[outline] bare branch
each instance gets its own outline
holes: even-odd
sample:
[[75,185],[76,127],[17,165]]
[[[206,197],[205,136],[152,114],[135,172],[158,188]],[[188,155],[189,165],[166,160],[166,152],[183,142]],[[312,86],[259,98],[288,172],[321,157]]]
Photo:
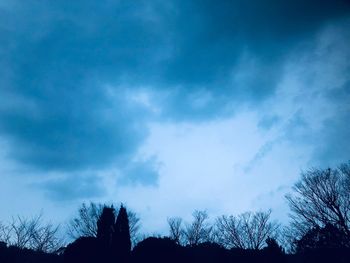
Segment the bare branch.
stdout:
[[182,227],[182,219],[178,217],[174,217],[172,218],[168,218],[167,220],[170,230],[169,228],[170,234],[170,238],[174,240],[177,244],[181,244],[183,240],[184,232],[183,228]]
[[350,237],[350,164],[342,164],[338,169],[311,169],[306,172],[302,173],[302,179],[293,186],[294,193],[286,196],[289,205],[292,212],[291,215],[292,221],[291,226],[297,234],[296,238],[300,238],[310,229],[317,227],[321,228],[329,224],[331,224],[341,229]]
[[261,249],[265,244],[265,240],[269,237],[273,237],[276,235],[279,225],[275,222],[269,222],[271,211],[267,212],[255,212],[257,213],[247,212],[242,214],[235,217],[233,216],[226,216],[224,215],[216,219],[216,230],[218,234],[219,243],[224,246],[228,248],[233,248],[231,247],[246,249]]
[[199,211],[195,210],[193,214],[193,219],[192,223],[188,224],[186,224],[186,226],[184,230],[184,235],[185,241],[188,245],[192,246],[197,245],[201,243],[213,241],[212,239],[213,235],[212,234],[213,230],[212,226],[209,225],[208,220],[208,215],[206,211]]
[[7,244],[9,244],[11,237],[11,229],[10,227],[5,225],[1,223],[0,224],[0,241],[5,242]]
[[8,226],[0,225],[0,239],[10,245],[19,247],[20,248],[29,248],[38,251],[49,252],[53,252],[62,246],[63,242],[58,236],[59,226],[55,226],[51,223],[45,224],[42,220],[42,215],[39,215],[30,219],[18,216],[18,217],[12,219]]

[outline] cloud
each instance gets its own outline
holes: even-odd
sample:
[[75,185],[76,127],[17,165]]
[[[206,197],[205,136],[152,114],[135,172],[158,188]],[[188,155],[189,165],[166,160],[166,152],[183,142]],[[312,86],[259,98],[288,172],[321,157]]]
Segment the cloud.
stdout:
[[334,118],[328,119],[323,123],[324,131],[317,135],[319,140],[325,143],[319,143],[315,149],[313,157],[317,162],[317,164],[323,167],[333,167],[346,162],[350,160],[350,151],[349,132],[350,126],[349,121],[350,111],[348,110],[347,112],[341,113]]
[[[116,166],[125,174],[121,182],[125,184],[155,185],[158,179],[154,162],[150,161],[132,163],[132,159],[148,135],[150,122],[166,123],[193,122],[205,122],[229,117],[247,108],[260,109],[276,95],[285,77],[285,65],[298,59],[312,45],[320,31],[331,24],[342,29],[350,10],[350,6],[346,0],[324,1],[243,1],[215,1],[141,1],[137,3],[126,1],[104,1],[98,4],[94,1],[61,1],[48,4],[35,1],[15,1],[11,4],[0,4],[0,92],[0,136],[10,144],[8,154],[20,164],[39,171],[78,172]],[[323,124],[336,127],[344,135],[337,137],[335,130],[327,130],[322,137],[331,144],[340,142],[334,138],[345,138],[347,110],[336,120],[321,120]],[[295,112],[283,116],[278,120],[279,113],[275,112],[261,118],[260,127],[273,130],[282,126]],[[55,193],[55,184],[62,192],[69,191],[73,197],[85,194],[68,187],[71,177],[46,185]],[[335,98],[334,104],[344,105],[346,96]],[[85,175],[75,177],[78,182],[85,184]],[[320,156],[328,156],[326,147],[320,149]],[[308,120],[308,110],[302,109],[300,114]],[[342,90],[347,95],[348,86],[341,84]],[[301,140],[301,136],[291,137],[290,141]],[[322,57],[320,64],[327,64]]]
[[[291,52],[289,60],[285,63],[283,77],[279,85],[278,92],[269,98],[260,109],[260,128],[264,133],[278,133],[274,139],[279,138],[279,141],[289,142],[293,147],[303,147],[305,152],[309,152],[310,156],[308,161],[310,166],[336,166],[341,162],[348,161],[350,149],[347,138],[348,120],[350,113],[349,102],[350,56],[348,45],[349,31],[349,19],[343,19],[334,24],[326,26],[302,51]],[[279,121],[274,123],[267,132],[262,124],[272,116],[279,116]]]
[[62,202],[63,201],[82,200],[95,198],[103,196],[105,192],[101,179],[97,176],[92,174],[70,174],[69,176],[65,175],[47,179],[43,182],[37,183],[32,183],[31,186],[35,188],[44,189],[44,193],[49,199]]
[[[128,101],[123,88],[119,88],[121,79],[132,72],[141,76],[143,70],[138,66],[144,67],[153,57],[153,53],[161,43],[155,43],[151,36],[153,28],[146,21],[140,22],[134,13],[141,8],[126,3],[121,6],[109,2],[95,7],[96,15],[90,16],[90,9],[83,6],[95,6],[91,3],[76,2],[72,5],[63,2],[49,5],[28,2],[2,10],[1,42],[2,66],[5,70],[1,72],[2,102],[13,105],[0,108],[0,134],[14,144],[10,154],[20,162],[45,170],[74,170],[107,165],[117,157],[124,157],[133,153],[147,132],[143,126],[143,119],[146,114],[143,108]],[[109,85],[114,97],[104,88]],[[152,54],[146,55],[152,45]],[[79,12],[75,16],[75,8],[79,8]]]
[[271,129],[274,125],[278,124],[281,120],[281,118],[277,115],[266,115],[268,116],[263,116],[261,120],[259,121],[258,126],[259,128],[267,130]]
[[[222,1],[218,4],[211,1],[181,1],[174,7],[175,11],[174,23],[176,27],[171,30],[174,44],[173,53],[164,64],[166,82],[185,86],[187,91],[205,86],[209,87],[212,92],[219,95],[224,93],[230,97],[239,98],[243,97],[254,102],[258,101],[273,92],[280,76],[280,65],[284,63],[285,56],[301,42],[314,34],[328,22],[335,18],[349,14],[350,6],[346,1],[335,1],[331,3],[327,1],[286,1],[282,2],[273,0],[267,1]],[[245,85],[236,85],[230,81],[232,72],[237,75],[246,53],[258,67],[253,67],[251,72],[244,71],[248,76],[249,83],[239,83]]]
[[131,162],[125,167],[121,171],[123,175],[118,181],[121,185],[137,185],[139,184],[143,186],[157,186],[159,177],[159,164],[154,157],[143,161],[137,161]]
[[[89,166],[96,167],[101,166],[113,160],[118,152],[122,155],[132,152],[146,133],[142,129],[142,116],[139,116],[135,109],[129,110],[126,102],[119,99],[111,102],[102,94],[92,95],[89,90],[83,94],[79,92],[69,92],[68,96],[57,91],[57,94],[45,98],[45,102],[35,97],[34,104],[38,112],[5,110],[0,113],[1,119],[0,130],[13,144],[10,154],[17,160],[45,169],[58,169],[69,170]],[[110,103],[117,103],[116,107]],[[129,111],[127,115],[122,111]],[[137,118],[141,122],[139,126]]]

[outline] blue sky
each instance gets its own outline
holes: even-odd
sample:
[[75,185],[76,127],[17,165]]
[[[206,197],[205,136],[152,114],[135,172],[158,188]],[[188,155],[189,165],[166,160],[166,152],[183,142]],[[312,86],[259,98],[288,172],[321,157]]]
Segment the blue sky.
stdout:
[[0,207],[0,221],[5,221],[15,214],[30,215],[43,212],[45,216],[59,222],[69,219],[82,201],[123,202],[140,214],[145,231],[160,232],[165,230],[167,216],[181,216],[188,219],[194,209],[206,209],[211,216],[272,208],[274,218],[286,221],[288,212],[284,197],[303,169],[315,166],[320,167],[335,166],[350,159],[349,120],[350,112],[350,3],[344,0],[230,1],[64,1],[0,1]]

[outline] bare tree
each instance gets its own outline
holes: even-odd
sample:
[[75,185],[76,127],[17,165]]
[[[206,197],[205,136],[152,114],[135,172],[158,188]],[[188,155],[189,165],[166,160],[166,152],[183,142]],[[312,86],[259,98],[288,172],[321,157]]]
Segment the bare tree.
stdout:
[[5,242],[7,245],[10,241],[11,237],[11,231],[9,226],[5,225],[0,222],[0,241]]
[[33,220],[29,220],[21,217],[16,217],[18,218],[12,218],[12,220],[10,224],[10,233],[11,239],[10,244],[18,247],[21,248],[29,247],[29,243],[31,235],[31,233],[33,230],[34,224]]
[[30,247],[38,251],[51,252],[53,252],[60,248],[62,244],[62,239],[58,238],[57,234],[59,230],[59,226],[55,226],[51,223],[43,224],[41,222],[41,218],[37,217],[30,224],[31,230]]
[[269,237],[274,237],[279,226],[276,222],[270,222],[270,217],[271,211],[266,212],[247,212],[237,216],[226,216],[224,215],[216,219],[216,229],[218,237],[219,243],[224,246],[228,248],[233,248],[231,247],[246,249],[261,249],[265,244],[265,240]]
[[[97,222],[100,216],[105,205],[103,204],[98,204],[92,202],[88,205],[83,203],[78,211],[78,215],[74,218],[70,220],[68,224],[67,229],[68,234],[71,238],[76,239],[83,236],[88,237],[97,237]],[[127,211],[128,216],[130,231],[131,240],[133,246],[140,240],[139,234],[140,224],[140,220],[136,213],[130,210]]]
[[350,185],[350,162],[346,163],[344,163],[340,164],[339,168],[337,168],[341,171],[345,178],[347,186],[348,188]]
[[103,208],[103,204],[97,204],[92,202],[87,206],[84,202],[78,210],[78,216],[70,220],[67,227],[68,234],[71,238],[76,239],[80,237],[97,237],[97,222],[102,212]]
[[294,253],[296,252],[295,247],[296,249],[295,245],[296,237],[299,236],[298,232],[293,228],[289,225],[285,225],[278,230],[280,230],[280,234],[278,237],[278,241],[284,249],[286,253]]
[[196,210],[192,215],[193,215],[193,219],[192,223],[187,223],[183,231],[185,242],[188,245],[192,246],[197,245],[201,243],[213,241],[213,235],[212,237],[213,231],[211,230],[213,230],[212,226],[208,223],[208,215],[206,211],[200,211]]
[[183,239],[184,232],[182,224],[182,219],[178,217],[171,217],[173,218],[168,218],[167,221],[169,226],[170,238],[174,240],[177,244],[181,244]]
[[297,238],[302,237],[309,229],[317,227],[321,228],[328,224],[332,224],[342,230],[350,237],[350,164],[343,164],[335,169],[311,169],[303,173],[300,181],[295,184],[293,188],[294,192],[286,196],[288,202],[292,213],[290,215],[292,219],[291,228],[293,228]]
[[53,252],[62,246],[63,242],[58,236],[59,226],[55,226],[51,223],[43,223],[41,215],[28,219],[20,216],[11,219],[13,220],[6,226],[4,225],[0,226],[0,239],[10,245],[16,246],[20,248],[28,248],[39,251],[48,252]]
[[132,210],[127,210],[127,214],[129,222],[130,234],[130,235],[132,246],[133,247],[141,240],[140,229],[141,224],[140,223],[140,219],[135,212],[131,211]]

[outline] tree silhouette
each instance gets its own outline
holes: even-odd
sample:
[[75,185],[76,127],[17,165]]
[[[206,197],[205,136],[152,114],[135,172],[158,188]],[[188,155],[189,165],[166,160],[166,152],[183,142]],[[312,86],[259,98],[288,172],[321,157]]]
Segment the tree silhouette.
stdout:
[[[86,262],[90,263],[103,262],[199,262],[203,263],[222,262],[265,262],[276,263],[289,262],[293,263],[304,262],[329,262],[336,256],[337,262],[346,263],[350,256],[350,237],[349,233],[350,221],[350,163],[342,165],[336,169],[314,169],[302,174],[302,178],[294,187],[294,193],[286,197],[292,209],[293,227],[291,232],[294,246],[294,255],[286,254],[276,239],[279,229],[279,223],[270,220],[271,211],[263,212],[249,212],[234,216],[224,216],[218,217],[214,224],[210,223],[208,215],[205,211],[194,211],[192,222],[184,223],[181,218],[167,218],[170,229],[170,238],[153,237],[147,238],[137,244],[132,251],[132,230],[130,218],[134,214],[121,205],[117,213],[113,206],[109,206],[92,203],[88,205],[83,204],[79,210],[79,215],[72,220],[69,226],[69,234],[80,236],[66,247],[56,250],[57,242],[56,234],[59,229],[51,224],[43,224],[40,216],[32,219],[26,219],[21,217],[13,218],[9,225],[0,224],[0,262],[42,262],[65,263]],[[284,240],[278,235],[278,241]],[[135,224],[138,228],[138,217]]]
[[107,248],[111,246],[114,229],[115,219],[115,212],[113,207],[104,207],[102,211],[102,213],[97,222],[97,238],[99,242],[103,247]]
[[170,238],[176,242],[178,244],[182,244],[184,233],[184,231],[182,225],[182,219],[178,217],[171,217],[173,218],[168,218],[167,220],[169,227],[169,234]]
[[74,239],[78,239],[80,237],[97,237],[97,222],[100,216],[105,205],[90,202],[88,206],[85,202],[79,207],[78,211],[78,215],[69,221],[67,228],[67,232],[70,237]]
[[312,169],[302,173],[302,179],[293,186],[294,193],[286,196],[292,212],[291,216],[292,220],[291,226],[294,231],[294,235],[299,238],[306,234],[310,229],[317,228],[322,228],[329,224],[333,225],[340,229],[350,238],[350,164],[343,164],[336,169]]
[[122,204],[121,206],[114,226],[113,241],[113,253],[121,262],[125,262],[129,260],[130,256],[131,246],[130,231],[129,226],[129,222],[126,209]]
[[265,262],[278,263],[286,262],[286,256],[283,248],[280,246],[275,238],[268,237],[265,242],[267,246],[263,248],[263,255],[265,259],[264,263]]
[[[69,236],[74,239],[81,237],[97,237],[97,222],[101,215],[103,209],[106,205],[98,203],[91,202],[87,205],[88,204],[84,203],[79,207],[78,211],[78,215],[70,220],[67,226],[67,232]],[[140,227],[140,219],[135,212],[134,212],[129,209],[127,211],[130,229],[130,234],[133,247],[140,239],[139,231]]]
[[215,238],[213,227],[209,224],[208,220],[209,218],[207,212],[203,211],[196,210],[192,213],[193,219],[191,223],[185,222],[185,224],[181,223],[183,222],[181,218],[177,217],[168,218],[167,220],[169,228],[169,235],[172,240],[181,245],[196,246],[202,243],[207,242],[213,242]]
[[208,215],[206,211],[199,211],[197,210],[193,212],[192,217],[193,215],[193,220],[191,223],[187,224],[183,231],[184,235],[185,243],[190,246],[194,246],[205,242],[209,242],[212,241],[213,233],[213,229],[208,222]]
[[342,248],[349,247],[349,241],[347,237],[346,233],[335,226],[328,223],[325,227],[321,228],[317,226],[309,230],[303,237],[296,241],[296,252],[301,253],[317,249],[327,249]]
[[93,237],[81,237],[76,240],[67,246],[64,252],[63,257],[65,263],[74,263],[79,262],[94,263],[98,262],[104,257],[101,257],[101,253],[100,246],[99,246],[97,238]]
[[261,249],[265,244],[265,240],[270,236],[274,236],[279,226],[276,222],[270,222],[270,217],[271,211],[266,212],[255,212],[257,213],[247,212],[242,214],[235,217],[233,216],[226,216],[224,215],[218,218],[216,222],[216,228],[218,233],[219,243],[228,248],[255,249]]
[[269,254],[279,255],[284,254],[284,251],[282,247],[280,246],[275,238],[268,237],[265,242],[267,246],[264,248],[266,252],[271,253]]
[[163,238],[157,237],[149,237],[139,242],[132,251],[133,255],[133,262],[149,262],[158,263],[169,262],[173,263],[180,262],[189,262],[189,260],[186,261],[184,248],[176,243],[175,241],[167,237]]
[[19,216],[12,219],[8,225],[0,225],[0,240],[6,243],[11,246],[15,246],[19,248],[25,248],[32,249],[36,251],[47,252],[53,252],[57,250],[62,244],[62,240],[58,237],[59,227],[52,224],[43,222],[42,215],[40,214],[31,218],[27,218]]

